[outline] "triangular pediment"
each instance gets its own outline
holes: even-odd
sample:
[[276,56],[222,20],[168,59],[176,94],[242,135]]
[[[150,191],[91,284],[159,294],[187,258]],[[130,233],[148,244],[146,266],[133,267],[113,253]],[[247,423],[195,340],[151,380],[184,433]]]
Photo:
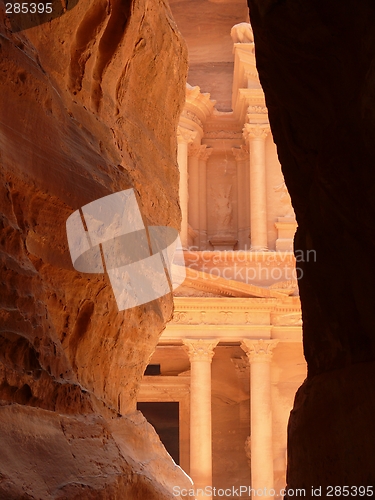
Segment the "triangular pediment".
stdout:
[[175,291],[174,296],[180,296],[225,297],[258,298],[284,298],[290,294],[292,290],[284,289],[282,292],[271,288],[266,288],[234,280],[227,279],[186,267],[186,279],[179,288]]

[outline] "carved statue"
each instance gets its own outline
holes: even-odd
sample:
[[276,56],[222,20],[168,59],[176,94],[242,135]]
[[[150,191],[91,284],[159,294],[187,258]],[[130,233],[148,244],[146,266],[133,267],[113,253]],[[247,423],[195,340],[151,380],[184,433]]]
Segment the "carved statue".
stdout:
[[232,186],[228,185],[218,192],[215,201],[216,215],[218,226],[219,231],[221,232],[230,228],[232,223],[233,211],[231,200],[231,194]]
[[252,43],[254,42],[254,38],[252,28],[250,24],[245,22],[243,22],[233,26],[231,30],[231,36],[234,43]]

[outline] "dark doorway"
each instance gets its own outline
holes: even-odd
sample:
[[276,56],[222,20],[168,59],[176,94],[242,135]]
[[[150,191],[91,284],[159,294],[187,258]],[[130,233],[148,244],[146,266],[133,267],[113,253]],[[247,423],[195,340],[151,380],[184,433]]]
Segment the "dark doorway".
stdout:
[[140,402],[136,404],[139,411],[140,410],[148,421],[155,429],[167,451],[172,457],[175,463],[179,465],[179,402]]

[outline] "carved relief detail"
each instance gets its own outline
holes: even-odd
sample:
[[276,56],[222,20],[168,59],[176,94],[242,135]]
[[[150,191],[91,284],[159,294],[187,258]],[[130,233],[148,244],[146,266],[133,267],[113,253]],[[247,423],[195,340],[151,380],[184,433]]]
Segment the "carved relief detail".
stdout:
[[259,106],[253,105],[248,107],[247,112],[248,114],[252,113],[251,114],[257,113],[258,114],[267,114],[268,112],[268,111],[267,107],[263,106]]
[[228,323],[232,316],[232,312],[230,311],[220,311],[220,316],[222,317],[222,321],[221,324],[228,324]]
[[212,187],[212,198],[215,203],[215,209],[217,224],[218,227],[224,232],[230,229],[231,227],[233,216],[233,210],[231,196],[232,189],[232,185],[224,186],[218,191]]
[[241,375],[242,375],[247,371],[249,367],[249,363],[247,357],[245,356],[243,356],[239,358],[231,358],[231,360],[236,369],[236,373],[237,372]]
[[250,23],[242,22],[235,25],[231,28],[231,36],[234,43],[253,43],[254,41],[254,37],[252,28]]
[[188,316],[186,311],[175,311],[173,315],[173,317],[171,323],[185,323],[187,320]]

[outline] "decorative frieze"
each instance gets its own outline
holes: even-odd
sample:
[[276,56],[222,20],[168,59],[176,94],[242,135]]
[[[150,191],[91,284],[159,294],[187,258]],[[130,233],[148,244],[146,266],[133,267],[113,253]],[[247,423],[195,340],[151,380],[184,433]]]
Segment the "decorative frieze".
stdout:
[[268,111],[266,106],[259,106],[253,105],[248,107],[247,112],[249,114],[254,114],[252,113],[261,114],[268,114]]

